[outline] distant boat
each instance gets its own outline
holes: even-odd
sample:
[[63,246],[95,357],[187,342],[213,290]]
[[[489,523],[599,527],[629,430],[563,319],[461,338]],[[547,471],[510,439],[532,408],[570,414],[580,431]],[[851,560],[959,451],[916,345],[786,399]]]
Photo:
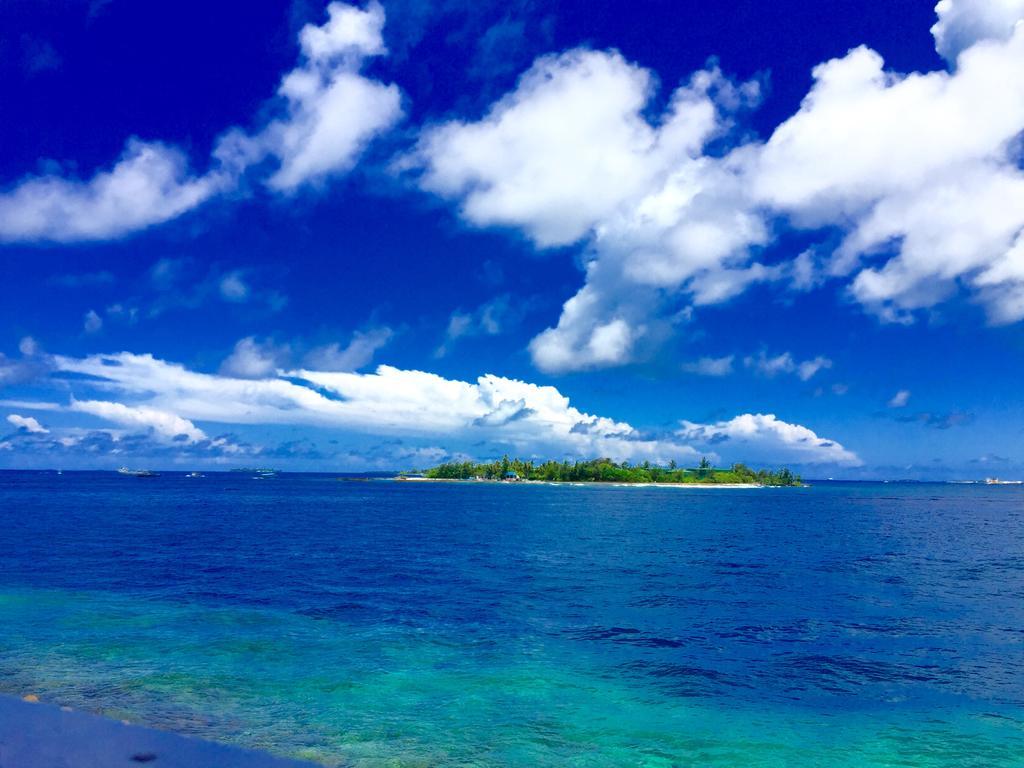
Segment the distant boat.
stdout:
[[278,477],[279,473],[278,470],[270,469],[255,469],[254,472],[253,479],[270,479]]
[[985,478],[985,484],[990,485],[1021,485],[1024,481],[1018,480],[1014,480],[1010,481],[1006,480],[1001,480],[997,478]]
[[202,478],[206,476],[202,474],[202,473],[194,471],[187,474],[186,477],[191,478]]
[[254,477],[257,479],[263,479],[271,477],[276,477],[280,471],[272,468],[257,468],[243,467],[241,468],[235,468],[229,471],[237,473],[254,473]]
[[131,469],[127,467],[121,467],[116,471],[120,474],[135,477],[158,477],[159,474],[150,470],[140,469]]

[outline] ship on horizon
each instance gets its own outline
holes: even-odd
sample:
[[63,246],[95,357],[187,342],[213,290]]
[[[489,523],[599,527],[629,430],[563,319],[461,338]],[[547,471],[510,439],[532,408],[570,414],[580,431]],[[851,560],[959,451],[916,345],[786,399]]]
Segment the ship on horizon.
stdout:
[[117,471],[118,474],[134,477],[158,477],[159,474],[150,470],[142,469],[133,469],[122,466]]

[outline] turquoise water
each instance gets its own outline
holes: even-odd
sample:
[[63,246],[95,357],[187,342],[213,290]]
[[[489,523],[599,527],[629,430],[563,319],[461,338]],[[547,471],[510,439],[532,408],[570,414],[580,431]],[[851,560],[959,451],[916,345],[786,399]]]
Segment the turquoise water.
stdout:
[[4,555],[0,592],[0,687],[153,725],[334,765],[959,766],[1017,766],[1024,751],[1024,494],[1017,489],[950,486],[825,485],[809,489],[748,491],[346,483],[309,475],[257,482],[231,476],[143,481],[105,476],[0,473],[0,550]]

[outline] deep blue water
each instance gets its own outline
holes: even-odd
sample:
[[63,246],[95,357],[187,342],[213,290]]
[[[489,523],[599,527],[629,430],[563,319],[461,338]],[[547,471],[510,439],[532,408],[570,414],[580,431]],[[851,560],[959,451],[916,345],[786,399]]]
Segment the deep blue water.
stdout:
[[341,482],[331,476],[297,475],[259,481],[235,473],[134,479],[107,473],[7,473],[0,476],[0,688],[127,717],[136,721],[341,765],[509,765],[1018,766],[1024,758],[1024,487],[932,484],[820,483],[805,489],[707,489]]

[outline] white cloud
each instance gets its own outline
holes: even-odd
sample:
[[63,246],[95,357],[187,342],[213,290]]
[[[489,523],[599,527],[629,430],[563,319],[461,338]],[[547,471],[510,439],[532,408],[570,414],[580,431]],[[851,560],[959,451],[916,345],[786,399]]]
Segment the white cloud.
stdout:
[[821,438],[806,427],[781,421],[774,414],[744,414],[727,421],[705,424],[684,421],[678,434],[682,439],[716,446],[718,450],[741,457],[745,460],[775,463],[832,464],[847,466],[860,466],[862,462],[857,455],[836,442]]
[[974,289],[976,298],[985,304],[990,321],[997,323],[1016,322],[1024,317],[1020,297],[1024,289],[1024,276],[1019,267],[1016,243],[1024,226],[1024,173],[982,165],[962,172],[956,177],[936,181],[934,186],[917,194],[883,200],[844,244],[845,251],[867,252],[893,240],[902,242],[899,253],[880,266],[863,268],[851,285],[852,295],[887,320],[908,320],[910,311],[933,306],[957,292],[959,283]]
[[887,320],[907,320],[911,311],[936,305],[966,284],[987,307],[993,321],[1019,320],[1024,314],[1017,297],[1024,291],[1020,276],[991,267],[1013,260],[1012,249],[1024,225],[1024,176],[1018,167],[1014,140],[1024,128],[1024,24],[1004,41],[979,44],[963,52],[954,72],[901,75],[886,71],[881,56],[863,46],[814,70],[815,84],[798,113],[778,128],[759,155],[752,181],[757,198],[805,226],[840,225],[849,231],[830,266],[834,275],[853,273],[852,296]]
[[103,328],[103,320],[96,311],[91,309],[84,315],[83,328],[86,333],[96,333]]
[[257,162],[268,154],[275,156],[281,164],[268,180],[269,186],[278,191],[291,192],[304,185],[350,169],[372,138],[394,125],[402,116],[401,93],[396,85],[381,83],[358,74],[366,58],[386,54],[382,33],[385,17],[383,7],[377,2],[371,2],[364,11],[335,1],[328,6],[328,21],[321,26],[306,25],[300,33],[303,62],[283,77],[278,93],[284,113],[252,137],[236,130],[225,136],[218,149],[219,153],[245,164]]
[[124,354],[79,359],[56,357],[59,369],[101,377],[90,385],[116,394],[119,399],[136,399],[135,405],[193,420],[233,424],[293,424],[343,429],[368,434],[447,438],[472,444],[490,440],[514,450],[539,452],[545,455],[610,456],[620,459],[681,459],[695,455],[693,448],[670,441],[646,438],[628,424],[580,412],[556,389],[489,375],[480,377],[475,383],[450,380],[422,371],[405,371],[382,365],[369,374],[298,370],[259,380],[195,373],[149,356]]
[[385,346],[394,336],[393,329],[383,326],[363,331],[356,331],[347,345],[343,349],[338,342],[313,349],[304,357],[304,363],[308,367],[325,371],[355,371],[369,364],[378,350]]
[[30,336],[24,336],[19,342],[19,350],[22,355],[29,357],[36,355],[42,350],[37,340]]
[[321,26],[306,24],[301,31],[299,38],[303,53],[313,62],[327,62],[340,58],[358,64],[366,57],[383,55],[387,52],[381,35],[385,17],[383,7],[377,2],[371,2],[365,11],[339,2],[333,2],[327,7],[328,21]]
[[253,336],[242,338],[237,342],[231,354],[222,363],[220,369],[221,373],[233,377],[245,379],[258,379],[265,378],[275,375],[287,356],[289,349],[280,347],[269,341],[259,342]]
[[940,0],[935,9],[938,15],[938,20],[931,30],[936,42],[937,51],[952,64],[956,63],[957,56],[963,51],[984,40],[1006,41],[1013,32],[1015,24],[1024,17],[1024,0]]
[[718,377],[729,375],[733,370],[734,355],[729,355],[717,358],[707,357],[702,357],[696,361],[682,364],[683,370],[700,375]]
[[[624,364],[632,360],[635,354],[634,343],[637,338],[647,336],[653,321],[646,316],[659,302],[659,297],[651,290],[628,290],[628,283],[625,291],[613,290],[605,291],[589,283],[564,303],[557,326],[544,331],[532,340],[529,347],[534,363],[543,371],[555,373]],[[599,262],[592,262],[588,268],[588,278],[601,271]],[[618,300],[625,293],[625,301]]]
[[674,93],[666,112],[653,125],[646,114],[654,90],[652,73],[625,61],[618,53],[578,50],[539,59],[512,92],[495,104],[479,123],[451,122],[426,131],[408,165],[423,167],[422,188],[461,201],[463,216],[473,224],[519,226],[541,247],[565,245],[587,237],[593,242],[584,289],[565,303],[558,325],[542,333],[530,344],[535,363],[551,372],[620,364],[634,359],[640,341],[665,335],[666,327],[651,317],[664,303],[664,294],[686,285],[699,304],[720,301],[753,282],[772,278],[772,269],[743,266],[736,253],[767,236],[757,214],[735,208],[744,195],[737,162],[700,158],[704,145],[728,129],[728,114],[757,100],[757,84],[732,85],[715,69],[700,72]]
[[893,408],[901,408],[907,405],[911,395],[910,391],[905,389],[897,391],[888,402],[888,407]]
[[824,356],[818,356],[809,360],[798,362],[791,353],[787,352],[774,356],[768,356],[762,351],[756,357],[750,356],[744,358],[744,365],[767,377],[773,377],[780,374],[795,374],[803,381],[809,381],[818,371],[832,367],[832,361]]
[[475,330],[473,314],[458,311],[454,311],[450,317],[446,332],[446,339],[453,340],[472,334]]
[[[496,335],[502,332],[504,317],[509,309],[510,297],[506,295],[495,299],[482,305],[476,312],[466,315],[457,312],[452,315],[447,334],[452,339],[478,333],[486,335]],[[460,321],[464,318],[468,318],[468,324]]]
[[831,360],[822,356],[819,356],[813,359],[801,362],[797,367],[797,375],[801,380],[806,381],[812,378],[818,371],[831,368],[833,364]]
[[381,33],[385,16],[381,5],[374,1],[364,10],[333,1],[328,7],[328,19],[322,26],[306,25],[299,34],[303,61],[283,78],[278,94],[281,115],[251,135],[237,128],[229,129],[216,144],[207,173],[198,176],[189,169],[189,160],[181,150],[159,142],[128,139],[121,157],[110,169],[98,170],[88,181],[55,174],[25,178],[0,195],[0,241],[42,241],[73,242],[117,238],[176,218],[218,195],[237,187],[240,176],[272,154],[280,163],[267,182],[275,190],[290,192],[304,184],[350,169],[371,139],[394,124],[402,115],[400,90],[394,84],[386,85],[358,74],[366,57],[386,54]]
[[[191,422],[248,425],[301,425],[365,435],[391,436],[405,440],[447,441],[446,450],[505,452],[544,457],[583,457],[608,456],[618,460],[686,461],[702,454],[679,436],[648,436],[629,424],[578,410],[557,388],[485,374],[472,382],[446,379],[431,373],[380,366],[372,373],[331,372],[299,369],[257,380],[194,372],[151,356],[121,353],[80,358],[54,357],[58,370],[89,376],[87,386],[108,394],[132,409],[147,409]],[[797,425],[786,425],[796,448],[788,454],[802,458],[810,455]],[[748,435],[742,449],[757,445],[762,438],[778,442],[776,434],[767,429],[760,435]],[[832,455],[847,462],[851,455],[839,448],[826,455],[826,440],[818,440],[816,456]],[[711,452],[715,451],[715,434],[705,435]],[[118,407],[109,411],[110,417],[124,414]],[[167,427],[166,434],[181,427]]]
[[219,292],[222,298],[227,301],[237,303],[245,302],[249,298],[251,291],[250,287],[244,278],[244,276],[240,270],[235,270],[223,276],[219,282]]
[[224,189],[228,178],[217,172],[198,177],[191,174],[185,157],[180,151],[162,144],[131,139],[127,142],[123,155],[110,170],[99,171],[87,182],[51,175],[26,178],[0,197],[0,241],[46,240],[64,242],[115,238],[178,217]]
[[[1024,186],[1019,137],[1024,129],[1024,24],[1018,23],[1024,0],[942,0],[936,32],[939,48],[948,55],[963,48],[953,70],[903,74],[886,70],[880,54],[862,46],[814,68],[814,84],[797,111],[760,144],[729,130],[738,111],[756,101],[756,87],[730,83],[716,70],[700,72],[674,94],[662,118],[650,117],[653,75],[615,53],[580,51],[542,58],[480,121],[446,123],[426,131],[409,165],[423,167],[422,188],[460,203],[463,217],[472,224],[517,227],[541,247],[583,242],[585,249],[585,285],[564,304],[558,323],[537,336],[530,346],[537,366],[556,372],[630,363],[671,333],[681,309],[725,302],[756,284],[776,282],[807,291],[830,279],[847,281],[851,296],[884,320],[910,321],[915,310],[933,306],[966,288],[997,324],[1024,319]],[[823,232],[821,241],[789,263],[759,263],[760,250],[792,227]],[[837,248],[830,244],[836,229],[846,234]]]
[[797,113],[777,128],[759,155],[754,180],[758,197],[781,209],[793,211],[806,218],[831,221],[841,214],[857,214],[881,197],[919,188],[941,172],[996,155],[1024,123],[1024,103],[992,103],[1001,95],[1012,95],[1024,78],[1008,71],[1008,81],[1001,75],[1019,59],[1018,43],[973,51],[954,74],[943,72],[902,75],[885,70],[883,57],[867,47],[856,48],[843,57],[820,64],[813,72],[815,83]]
[[87,458],[87,464],[110,456],[121,462],[125,456],[159,457],[163,460],[190,462],[198,458],[217,463],[231,462],[244,455],[261,454],[262,447],[237,442],[233,436],[225,435],[211,438],[192,422],[168,410],[141,403],[128,404],[110,400],[77,399],[73,396],[68,404],[39,401],[0,401],[0,407],[18,408],[70,414],[86,414],[114,424],[119,428],[71,426],[47,429],[34,418],[11,413],[6,420],[18,430],[4,439],[2,449],[24,453],[38,459],[42,456]]
[[29,433],[36,434],[48,434],[49,430],[44,427],[34,417],[27,417],[16,414],[9,414],[6,420],[16,428],[24,430]]
[[183,439],[193,443],[208,439],[205,433],[190,421],[167,411],[147,406],[129,406],[118,402],[73,400],[68,408],[72,411],[85,413],[132,428],[141,428],[150,430],[157,435],[165,439]]
[[753,368],[758,372],[765,376],[772,377],[781,373],[791,373],[796,370],[796,365],[791,353],[786,352],[774,357],[769,357],[762,351],[757,358],[749,356],[745,358],[744,363],[748,368]]
[[427,130],[405,166],[424,168],[420,183],[424,189],[462,202],[463,215],[474,224],[520,226],[541,247],[573,244],[624,202],[648,189],[670,163],[696,152],[718,127],[714,106],[696,89],[681,89],[659,128],[652,127],[642,114],[654,90],[651,73],[626,61],[619,53],[576,49],[557,56],[542,56],[520,80],[515,90],[496,103],[482,120],[472,123],[453,121]]

